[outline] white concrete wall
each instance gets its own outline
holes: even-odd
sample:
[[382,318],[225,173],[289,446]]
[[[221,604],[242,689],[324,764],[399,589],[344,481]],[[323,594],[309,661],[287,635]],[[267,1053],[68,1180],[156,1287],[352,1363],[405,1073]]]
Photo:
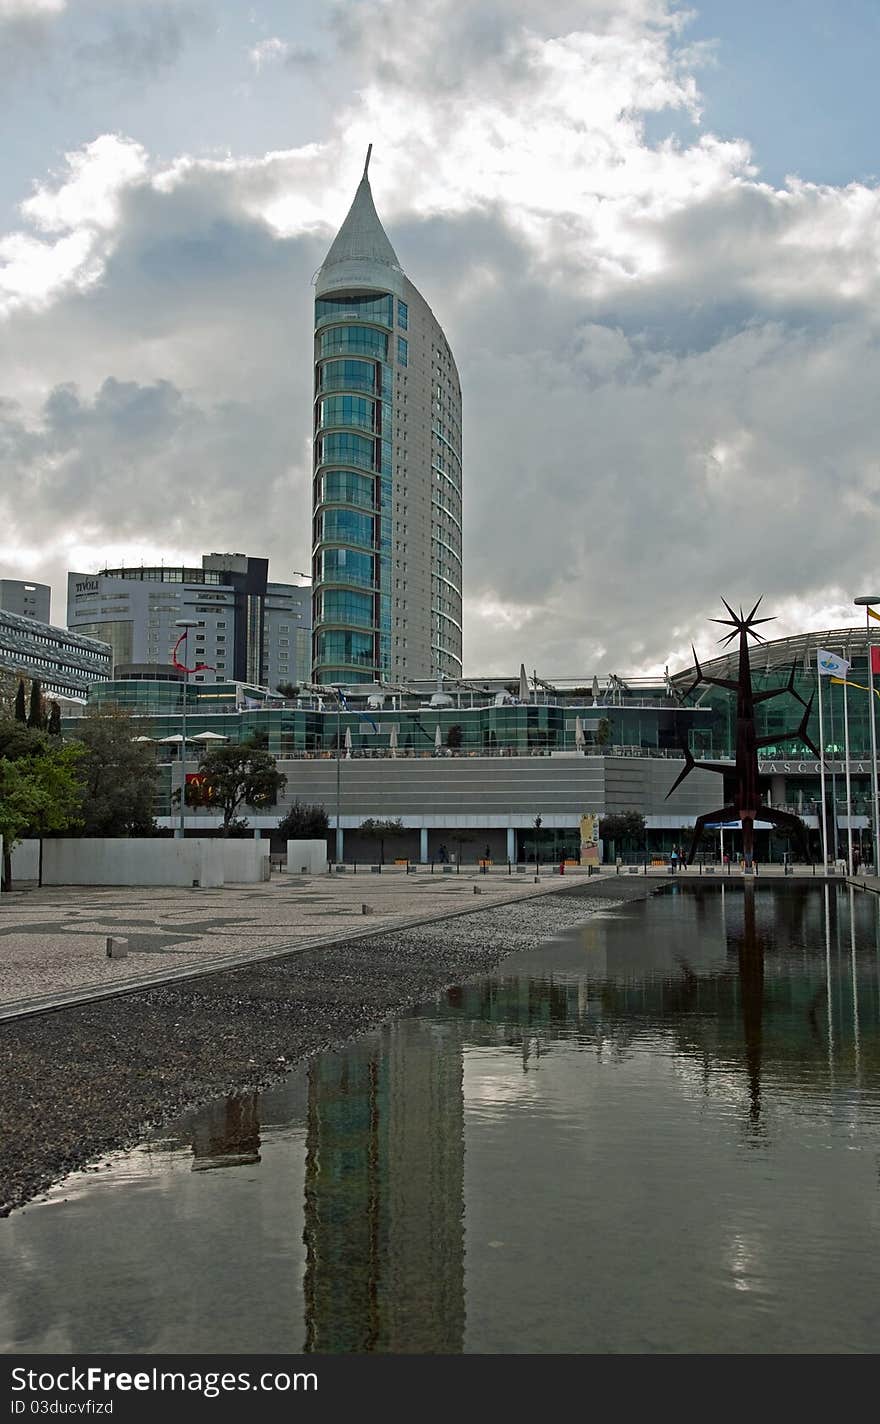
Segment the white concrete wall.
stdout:
[[12,870],[13,886],[18,881],[37,881],[39,876],[39,841],[34,839],[20,842],[14,849],[12,853]]
[[325,839],[302,840],[287,840],[287,855],[286,872],[290,874],[299,874],[304,870],[310,874],[323,874],[327,872],[327,844]]
[[203,887],[224,885],[224,847],[219,839],[197,838],[182,840],[166,838],[60,838],[43,841],[43,885],[168,885],[191,886],[195,880]]
[[270,841],[261,839],[219,840],[222,857],[223,875],[225,883],[233,884],[256,883],[270,880]]

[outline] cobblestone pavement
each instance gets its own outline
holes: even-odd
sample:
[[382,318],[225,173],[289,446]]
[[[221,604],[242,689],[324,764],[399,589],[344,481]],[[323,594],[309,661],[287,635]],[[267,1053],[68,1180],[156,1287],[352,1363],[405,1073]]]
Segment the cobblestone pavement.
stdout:
[[[228,963],[243,963],[330,940],[489,907],[558,890],[576,878],[550,874],[514,876],[465,872],[455,875],[385,873],[329,876],[275,876],[269,883],[217,889],[62,887],[15,891],[0,897],[0,1013],[55,997],[157,983]],[[127,958],[109,959],[105,941],[111,935],[127,939]]]

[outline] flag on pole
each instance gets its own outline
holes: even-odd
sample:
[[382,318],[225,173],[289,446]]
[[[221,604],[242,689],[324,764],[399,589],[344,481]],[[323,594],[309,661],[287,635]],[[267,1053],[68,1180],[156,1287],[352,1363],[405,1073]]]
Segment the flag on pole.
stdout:
[[871,672],[875,674],[880,673],[880,647],[871,646]]
[[880,621],[880,613],[877,613],[874,609],[867,605],[866,610],[869,617],[873,618],[877,621]]
[[849,661],[830,651],[819,648],[817,652],[817,664],[819,676],[827,676],[844,677],[850,666]]

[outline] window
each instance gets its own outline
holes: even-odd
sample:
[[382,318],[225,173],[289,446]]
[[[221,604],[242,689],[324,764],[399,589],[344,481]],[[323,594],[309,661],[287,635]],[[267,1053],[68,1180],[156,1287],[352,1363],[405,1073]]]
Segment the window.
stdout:
[[406,366],[408,363],[408,343],[406,338],[398,337],[397,342],[397,358],[400,365]]
[[350,318],[356,317],[365,320],[376,321],[390,327],[393,323],[393,298],[389,295],[366,295],[358,295],[317,298],[315,305],[315,318],[316,324],[326,319],[335,317]]
[[398,300],[398,324],[401,329],[407,329],[408,325],[408,305],[402,301]]
[[352,624],[363,627],[371,627],[373,623],[373,598],[369,595],[337,590],[327,590],[322,596],[322,622]]
[[374,469],[375,449],[375,441],[358,435],[343,433],[334,433],[326,436],[320,441],[319,452],[319,464],[332,463],[349,464],[368,469]]
[[340,359],[326,362],[321,367],[319,373],[319,389],[323,391],[346,390],[372,392],[375,388],[376,365],[372,362],[357,360]]
[[325,541],[359,545],[370,547],[374,543],[375,525],[372,517],[344,509],[330,509],[323,514],[323,531],[322,536]]
[[218,634],[216,639],[217,643],[225,643],[226,639],[226,634]]
[[322,581],[368,587],[372,587],[374,580],[373,559],[371,555],[350,549],[342,548],[325,550],[322,557],[323,566],[322,571]]
[[322,499],[324,504],[357,504],[366,510],[372,510],[374,501],[374,481],[361,474],[357,474],[352,470],[329,470],[322,481]]
[[339,426],[353,426],[373,431],[376,425],[376,409],[373,401],[361,396],[345,395],[338,395],[322,399],[319,408],[319,428]]
[[279,625],[278,629],[279,633],[285,633],[285,634],[289,632],[289,625]]
[[322,331],[320,335],[320,356],[325,357],[346,354],[372,356],[385,360],[388,354],[388,336],[370,327],[340,326]]

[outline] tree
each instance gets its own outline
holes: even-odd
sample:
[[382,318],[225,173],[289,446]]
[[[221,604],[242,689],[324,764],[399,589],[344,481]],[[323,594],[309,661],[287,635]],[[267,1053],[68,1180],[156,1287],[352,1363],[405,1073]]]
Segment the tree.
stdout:
[[601,818],[599,824],[599,835],[601,839],[611,844],[616,852],[618,848],[623,849],[625,840],[635,841],[636,845],[629,848],[639,849],[644,847],[646,822],[644,815],[638,812],[610,813]]
[[72,829],[78,825],[82,792],[77,765],[81,758],[81,750],[74,745],[60,746],[51,742],[44,734],[28,729],[17,721],[7,720],[0,724],[0,835],[3,839],[3,887],[8,890],[11,886],[11,851],[25,836]]
[[43,701],[41,683],[37,678],[31,681],[29,708],[27,718],[27,726],[35,730],[43,730],[46,726],[46,718]]
[[15,721],[22,723],[26,723],[27,719],[26,702],[26,695],[24,681],[20,678],[15,701]]
[[241,807],[245,804],[257,809],[275,805],[279,794],[288,782],[285,774],[278,772],[274,756],[254,745],[253,740],[206,751],[199,763],[199,780],[197,796],[191,796],[188,788],[187,801],[191,804],[209,804],[223,810],[222,835],[229,835]]
[[83,834],[87,836],[149,836],[155,831],[154,802],[156,787],[156,769],[153,750],[149,745],[134,741],[135,724],[129,713],[117,706],[90,709],[76,724],[74,739],[85,748],[80,768],[83,784]]
[[299,690],[298,686],[288,681],[276,684],[276,691],[281,695],[287,698],[292,699],[296,698],[299,694]]
[[57,701],[53,700],[50,704],[50,710],[47,730],[51,736],[61,736],[62,732],[60,707]]
[[384,844],[385,838],[403,834],[404,828],[400,819],[379,819],[369,818],[364,820],[359,828],[360,833],[369,838],[378,840],[380,845],[380,863],[384,865]]
[[595,736],[596,746],[603,747],[609,743],[611,736],[611,724],[608,718],[600,718],[596,728]]
[[329,823],[327,813],[323,805],[301,803],[296,799],[285,816],[279,823],[277,833],[281,840],[312,839],[324,839],[329,831]]
[[449,749],[456,750],[461,748],[463,736],[463,730],[461,724],[454,724],[449,727],[446,737],[446,744]]

